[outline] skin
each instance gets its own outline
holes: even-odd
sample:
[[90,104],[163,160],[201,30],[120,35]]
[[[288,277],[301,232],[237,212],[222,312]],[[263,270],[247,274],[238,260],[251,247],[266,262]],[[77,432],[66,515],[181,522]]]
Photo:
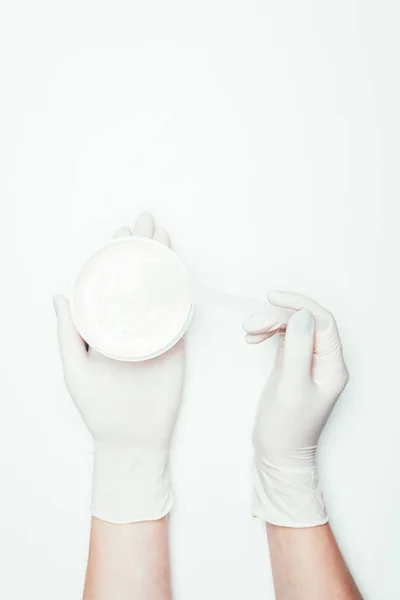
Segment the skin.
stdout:
[[277,600],[363,600],[341,554],[329,524],[316,527],[297,529],[266,524],[275,591]]
[[168,536],[167,517],[160,520],[119,525],[106,522],[93,518],[92,522],[88,563],[83,600],[172,600],[169,569]]

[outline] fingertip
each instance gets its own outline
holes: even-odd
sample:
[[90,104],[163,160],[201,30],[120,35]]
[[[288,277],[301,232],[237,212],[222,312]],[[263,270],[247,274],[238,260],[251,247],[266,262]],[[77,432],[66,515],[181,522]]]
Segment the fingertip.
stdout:
[[132,234],[131,229],[127,226],[123,226],[121,227],[114,232],[113,238],[115,239],[123,237],[130,237]]
[[305,308],[296,311],[291,317],[288,322],[287,331],[287,335],[293,332],[298,335],[306,334],[307,335],[311,334],[314,331],[315,325],[313,316],[309,310]]
[[272,290],[267,293],[267,298],[270,304],[275,305],[273,306],[287,307],[289,306],[288,301],[289,296],[290,298],[290,293],[288,292],[277,290]]
[[302,380],[310,377],[312,365],[315,342],[314,328],[315,329],[313,316],[309,310],[302,308],[294,313],[289,320],[286,331],[283,354],[283,369],[287,372],[287,376],[297,380]]
[[157,227],[154,232],[153,236],[153,240],[157,241],[162,244],[168,247],[170,247],[170,239],[169,235],[165,229],[160,227]]
[[153,215],[149,212],[142,212],[137,218],[133,228],[133,235],[141,237],[147,237],[151,238],[153,235],[155,226],[154,219]]
[[260,337],[261,336],[249,334],[247,333],[244,338],[246,343],[250,345],[254,345],[258,344],[263,340],[259,339]]
[[245,342],[251,345],[255,345],[261,343],[266,340],[273,336],[276,332],[275,331],[271,331],[271,332],[256,334],[251,334],[247,333],[245,336]]
[[276,329],[278,329],[282,324],[276,320],[269,315],[259,313],[255,313],[250,315],[243,321],[242,326],[246,333],[251,334],[259,334]]

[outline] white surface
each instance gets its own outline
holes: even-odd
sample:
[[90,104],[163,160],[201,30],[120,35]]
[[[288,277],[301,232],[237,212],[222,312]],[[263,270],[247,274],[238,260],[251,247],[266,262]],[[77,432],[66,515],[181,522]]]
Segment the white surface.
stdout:
[[[284,2],[120,2],[4,2],[1,11],[1,176],[2,304],[1,322],[0,515],[0,597],[70,600],[80,598],[87,548],[92,444],[62,382],[51,294],[66,292],[82,260],[124,223],[131,224],[139,211],[149,208],[170,232],[175,249],[200,281],[229,291],[262,297],[268,288],[281,287],[309,294],[336,313],[352,378],[329,423],[319,457],[321,481],[332,523],[343,552],[367,600],[400,598],[399,561],[400,501],[398,428],[399,402],[396,296],[399,247],[396,192],[398,165],[398,9],[394,1]],[[237,316],[227,310],[198,308],[188,338],[187,385],[173,452],[173,473],[177,502],[170,524],[175,600],[273,598],[263,524],[251,518],[251,428],[258,396],[271,363],[272,343],[260,348],[245,345]],[[378,309],[377,272],[385,303]],[[382,242],[377,271],[378,228]],[[220,443],[221,426],[226,429],[224,445]]]

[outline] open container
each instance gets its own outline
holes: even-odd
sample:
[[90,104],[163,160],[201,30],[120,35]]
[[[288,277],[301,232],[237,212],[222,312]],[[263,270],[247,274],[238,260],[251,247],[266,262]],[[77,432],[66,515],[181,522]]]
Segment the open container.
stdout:
[[193,305],[188,294],[182,294],[173,302],[166,302],[162,292],[155,295],[146,285],[144,274],[149,265],[157,265],[158,270],[165,265],[165,272],[171,274],[174,286],[177,282],[182,282],[182,290],[186,289],[190,276],[188,269],[176,254],[168,247],[152,239],[133,236],[113,239],[96,251],[85,263],[79,273],[75,282],[70,303],[72,319],[82,338],[94,349],[104,355],[117,360],[126,361],[143,361],[159,356],[171,348],[182,338],[190,323],[193,313]]

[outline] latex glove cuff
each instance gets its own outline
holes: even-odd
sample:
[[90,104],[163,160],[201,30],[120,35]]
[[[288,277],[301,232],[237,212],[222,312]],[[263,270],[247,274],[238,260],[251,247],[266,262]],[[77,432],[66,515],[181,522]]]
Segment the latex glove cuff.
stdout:
[[298,528],[303,527],[311,527],[325,524],[328,520],[321,490],[319,488],[315,465],[301,469],[277,468],[260,457],[255,456],[253,516],[260,518],[265,521],[274,525]]
[[96,443],[94,454],[94,465],[92,489],[92,501],[91,508],[93,516],[102,520],[115,523],[127,523],[161,519],[165,515],[170,512],[173,504],[173,496],[170,486],[170,480],[168,464],[168,453],[162,452],[149,454],[148,448],[144,449],[119,445],[110,445]]

